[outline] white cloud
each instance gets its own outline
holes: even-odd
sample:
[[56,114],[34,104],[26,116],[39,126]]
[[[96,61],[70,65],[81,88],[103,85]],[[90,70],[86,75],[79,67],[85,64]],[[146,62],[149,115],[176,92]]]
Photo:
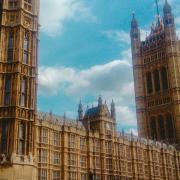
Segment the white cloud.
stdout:
[[180,16],[178,16],[175,18],[175,22],[178,27],[180,26]]
[[[108,63],[91,67],[90,68],[81,70],[79,69],[64,67],[40,67],[39,72],[39,93],[42,95],[55,96],[59,94],[64,93],[69,96],[77,98],[81,97],[85,97],[89,95],[96,97],[100,94],[106,99],[108,103],[113,99],[116,103],[117,115],[117,119],[118,123],[121,127],[125,126],[132,127],[136,127],[136,120],[135,113],[131,107],[134,107],[134,87],[132,75],[132,67],[129,61],[130,55],[127,54],[131,52],[129,49],[122,54],[122,60],[113,60]],[[92,104],[91,102],[88,103]]]
[[101,32],[109,38],[114,40],[118,42],[124,43],[129,45],[130,43],[130,36],[129,32],[127,32],[122,30],[118,31],[120,30],[105,30],[107,31],[103,31]]
[[148,30],[142,29],[140,30],[141,36],[141,40],[144,41],[145,40],[148,35],[149,37],[150,31]]
[[[115,41],[125,44],[130,45],[131,41],[130,40],[130,33],[122,30],[109,30],[101,32],[109,38]],[[150,33],[150,31],[149,30],[141,29],[140,28],[140,33],[141,39],[143,42]]]
[[131,133],[136,136],[138,136],[138,132],[137,129],[133,128],[129,128],[131,129],[128,129],[127,133],[131,134]]
[[83,0],[42,0],[41,3],[41,17],[40,21],[42,28],[41,26],[41,30],[51,36],[55,36],[63,32],[64,26],[65,21],[72,20],[82,20],[86,19],[90,20],[94,20],[95,18],[92,14],[89,8],[85,6]]
[[85,70],[80,70],[72,68],[62,67],[40,67],[39,73],[40,73],[39,79],[40,89],[40,93],[47,93],[50,95],[56,95],[59,91],[63,91],[69,94],[82,94],[86,95],[92,93],[110,93],[118,91],[123,91],[127,92],[123,88],[125,84],[127,87],[132,80],[131,75],[131,65],[127,61],[123,60],[115,60],[103,65],[97,65]]
[[117,117],[119,118],[117,118],[119,126],[124,127],[135,127],[137,125],[136,116],[135,112],[128,107],[129,106],[117,105],[116,107]]
[[179,39],[180,39],[180,29],[177,29],[176,32]]

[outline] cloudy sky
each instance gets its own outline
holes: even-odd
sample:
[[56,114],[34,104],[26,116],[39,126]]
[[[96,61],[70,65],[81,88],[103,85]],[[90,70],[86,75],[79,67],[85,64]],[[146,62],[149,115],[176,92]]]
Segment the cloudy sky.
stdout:
[[[40,40],[40,56],[38,104],[39,111],[51,111],[55,114],[63,115],[65,111],[68,117],[77,118],[77,106],[81,97],[85,110],[87,105],[92,106],[97,104],[97,99],[100,94],[109,105],[113,98],[116,104],[118,126],[119,130],[124,129],[130,131],[136,132],[136,121],[134,95],[134,90],[131,61],[130,39],[129,35],[132,12],[135,12],[141,28],[142,39],[144,39],[150,28],[151,23],[156,20],[156,15],[155,0],[89,0],[41,0],[41,14],[40,21],[41,27]],[[180,14],[178,11],[180,7],[180,0],[168,0],[172,5],[176,19],[177,29],[180,28]],[[164,0],[159,0],[160,8],[162,15],[162,7]]]

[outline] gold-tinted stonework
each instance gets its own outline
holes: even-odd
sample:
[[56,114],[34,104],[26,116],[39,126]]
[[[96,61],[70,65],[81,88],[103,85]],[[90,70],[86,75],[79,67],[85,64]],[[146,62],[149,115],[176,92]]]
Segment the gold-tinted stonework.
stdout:
[[9,179],[32,179],[35,174],[34,157],[34,137],[36,113],[36,95],[37,87],[36,89],[37,79],[38,33],[39,0],[0,0],[0,16],[1,20],[0,27],[0,133],[0,165],[2,169],[0,172],[0,179],[7,179],[7,174]]
[[[51,113],[45,113],[37,112],[36,101],[37,97],[38,41],[38,32],[39,0],[0,0],[0,80],[0,180],[145,180],[180,180],[180,152],[172,145],[150,139],[162,140],[164,136],[173,144],[179,135],[178,122],[178,81],[178,42],[175,35],[173,20],[169,13],[169,6],[164,10],[167,14],[163,20],[169,27],[165,27],[159,19],[157,27],[152,28],[151,36],[156,38],[152,42],[148,38],[145,42],[141,42],[137,22],[134,17],[132,23],[132,32],[131,30],[136,96],[139,128],[140,135],[147,138],[139,138],[131,134],[120,133],[116,129],[116,113],[115,104],[113,100],[109,109],[107,104],[99,97],[97,106],[88,109],[84,112],[82,103],[80,101],[78,112],[78,120],[71,120],[65,117],[56,116]],[[146,46],[149,41],[157,45]],[[159,126],[167,130],[159,131]],[[152,118],[151,125],[147,118]],[[153,56],[152,60],[147,58]],[[147,85],[147,93],[145,89]],[[156,103],[160,103],[158,107]]]
[[140,36],[140,32],[137,21],[134,15],[131,26],[131,32],[132,54],[133,61],[134,79],[136,100],[136,104],[138,125],[139,136],[142,137],[154,139],[160,141],[172,143],[179,144],[180,140],[180,42],[176,34],[176,30],[174,20],[174,16],[171,7],[166,0],[164,7],[162,20],[158,15],[156,24],[152,25],[150,34],[146,38],[144,41],[141,41]]
[[83,117],[80,121],[70,120],[64,117],[53,116],[51,113],[38,113],[38,118],[36,122],[37,146],[38,173],[40,180],[54,180],[58,179],[67,180],[94,180],[92,179],[101,180],[178,180],[180,177],[180,152],[176,150],[173,146],[158,142],[137,137],[131,134],[120,133],[116,131],[115,121],[108,109],[107,105],[104,103],[93,108],[88,109]]

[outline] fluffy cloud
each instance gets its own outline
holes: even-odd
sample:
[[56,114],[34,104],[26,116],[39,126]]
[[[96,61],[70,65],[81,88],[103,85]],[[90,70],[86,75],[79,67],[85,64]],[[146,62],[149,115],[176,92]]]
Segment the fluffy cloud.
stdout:
[[[82,97],[90,95],[97,97],[100,93],[101,95],[106,98],[107,102],[111,102],[112,97],[116,103],[117,115],[117,120],[120,127],[125,126],[129,128],[132,127],[136,127],[136,121],[135,112],[129,107],[134,106],[134,86],[132,76],[132,69],[131,65],[128,60],[115,60],[110,62],[106,64],[98,65],[91,67],[88,69],[81,70],[73,68],[61,67],[40,67],[39,72],[39,93],[42,95],[55,96],[60,93],[64,93],[72,97]],[[128,55],[129,50],[123,53]],[[128,57],[125,54],[124,57]]]
[[127,32],[122,30],[118,31],[120,30],[105,30],[107,31],[102,31],[103,34],[109,38],[110,38],[118,42],[128,44],[129,46],[130,42],[130,36],[129,32]]
[[[102,32],[106,37],[118,42],[122,43],[123,44],[129,45],[130,47],[130,32],[127,32],[123,30],[105,30],[107,31],[102,31]],[[148,36],[150,32],[149,30],[141,29],[140,28],[140,32],[141,40],[143,40],[144,41],[147,36]]]
[[90,9],[87,7],[85,5],[83,1],[84,0],[42,0],[41,3],[41,17],[40,21],[42,28],[41,26],[41,30],[51,36],[55,36],[61,33],[62,33],[64,26],[65,21],[70,20],[82,20],[86,19],[90,20],[94,20],[95,18],[91,13]]
[[40,93],[47,93],[52,95],[56,95],[59,91],[63,91],[69,94],[82,94],[87,95],[87,94],[99,92],[104,93],[108,93],[120,91],[121,93],[126,92],[123,88],[129,84],[132,80],[130,75],[131,71],[131,65],[127,61],[121,60],[115,60],[103,65],[97,65],[85,70],[80,70],[72,68],[62,67],[40,67],[40,74],[39,79],[40,89]]

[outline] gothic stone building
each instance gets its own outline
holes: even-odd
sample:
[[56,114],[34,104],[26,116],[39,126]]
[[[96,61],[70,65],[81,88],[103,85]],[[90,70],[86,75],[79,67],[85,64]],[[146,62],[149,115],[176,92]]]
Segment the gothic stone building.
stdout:
[[[88,108],[84,114],[81,102],[79,106],[77,121],[52,115],[52,113],[43,113],[37,112],[37,92],[38,46],[39,0],[0,0],[0,180],[96,180],[142,180],[146,179],[159,180],[180,180],[180,152],[172,145],[150,139],[157,139],[153,130],[159,133],[154,127],[150,132],[150,128],[144,129],[147,134],[146,130],[153,135],[146,139],[137,137],[132,134],[118,133],[116,130],[115,105],[113,101],[109,110],[107,105],[99,98],[97,107]],[[169,129],[165,131],[165,135],[170,137],[173,141],[178,135],[179,129],[174,130],[176,116],[173,116],[174,108],[178,111],[178,104],[171,103],[171,107],[167,102],[168,108],[167,114],[171,116],[169,125]],[[137,47],[140,47],[139,32],[136,21],[133,17],[131,34],[134,52],[139,52]],[[178,90],[177,86],[169,89],[171,87],[168,80],[167,90],[162,93],[169,93],[169,98],[174,99],[178,97]],[[177,43],[176,41],[168,42],[169,46],[172,46],[169,51],[168,57],[172,58],[172,62],[176,63],[177,56],[174,52]],[[171,74],[177,77],[178,70],[174,69],[170,66]],[[164,31],[165,27],[160,21],[158,28],[153,30],[152,34],[161,27]],[[167,28],[170,37],[174,36],[171,31]],[[144,123],[144,119],[138,116],[140,122]],[[138,87],[146,82],[138,82]],[[137,96],[138,104],[140,99],[142,104],[141,97]],[[164,113],[163,109],[156,109],[160,112]],[[168,13],[167,18],[173,17]],[[143,78],[139,74],[138,80]],[[136,58],[134,62],[141,60]],[[178,78],[172,82],[178,82]],[[167,129],[167,125],[162,126]],[[172,130],[175,134],[171,135]],[[168,72],[168,69],[162,72]],[[140,132],[141,137],[144,134]],[[138,53],[136,57],[140,57]],[[161,80],[162,82],[167,80]]]
[[180,143],[180,40],[177,38],[175,25],[174,20],[174,16],[171,7],[166,0],[163,11],[163,19],[158,16],[156,24],[152,24],[150,35],[146,37],[145,41],[141,41],[140,36],[140,32],[137,21],[134,16],[132,21],[131,28],[131,35],[132,51],[133,63],[135,91],[136,99],[137,115],[139,136],[156,140],[178,144]]

